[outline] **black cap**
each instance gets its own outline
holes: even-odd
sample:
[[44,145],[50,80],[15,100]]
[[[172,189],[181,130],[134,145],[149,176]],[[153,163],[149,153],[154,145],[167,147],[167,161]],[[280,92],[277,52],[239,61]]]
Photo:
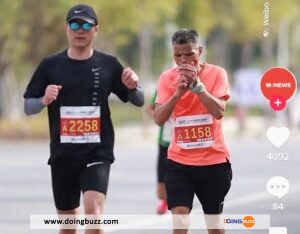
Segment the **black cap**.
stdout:
[[67,22],[74,19],[81,19],[92,24],[93,24],[97,25],[98,23],[97,16],[93,8],[90,6],[82,4],[74,6],[68,11],[68,13],[66,19]]

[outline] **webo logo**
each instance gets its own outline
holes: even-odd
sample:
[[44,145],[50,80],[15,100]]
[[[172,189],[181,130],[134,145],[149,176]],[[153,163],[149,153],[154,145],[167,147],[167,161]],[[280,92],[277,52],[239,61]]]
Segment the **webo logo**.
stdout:
[[255,224],[255,219],[251,216],[247,216],[242,219],[224,219],[224,223],[227,224],[243,224],[246,228],[250,228],[254,226]]

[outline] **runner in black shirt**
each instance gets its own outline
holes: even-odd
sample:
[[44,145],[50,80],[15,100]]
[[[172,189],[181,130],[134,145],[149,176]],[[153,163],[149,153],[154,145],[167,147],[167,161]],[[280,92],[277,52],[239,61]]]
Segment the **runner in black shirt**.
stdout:
[[[24,95],[25,101],[25,111],[28,115],[40,112],[44,106],[48,106],[48,115],[51,141],[50,146],[51,154],[48,162],[51,166],[52,182],[55,204],[59,214],[75,214],[79,212],[80,193],[83,192],[85,214],[102,214],[108,184],[110,165],[114,160],[113,150],[114,142],[114,134],[108,102],[108,97],[111,92],[115,94],[124,102],[129,101],[138,106],[142,106],[144,101],[143,93],[138,86],[138,76],[129,68],[123,68],[116,58],[93,50],[92,44],[98,30],[97,16],[92,8],[86,5],[76,5],[69,10],[66,21],[66,32],[69,43],[69,48],[63,51],[45,58],[35,71]],[[103,230],[86,230],[86,233],[103,233]],[[61,230],[60,233],[76,233],[76,230]]]

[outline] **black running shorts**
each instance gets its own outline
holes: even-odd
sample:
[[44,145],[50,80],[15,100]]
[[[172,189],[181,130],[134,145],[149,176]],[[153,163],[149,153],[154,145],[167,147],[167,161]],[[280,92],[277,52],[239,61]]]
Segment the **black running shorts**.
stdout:
[[222,213],[224,199],[230,188],[232,176],[231,164],[228,162],[214,165],[204,166],[194,166],[184,165],[171,160],[167,160],[167,170],[165,182],[166,184],[167,200],[169,209],[180,206],[184,206],[189,208],[192,210],[194,194],[196,194],[202,206],[203,212],[206,214],[218,214]]
[[89,163],[78,160],[71,161],[69,160],[58,160],[51,165],[52,186],[55,204],[58,210],[70,210],[79,207],[80,201],[80,195],[82,190],[83,194],[86,191],[91,190],[100,192],[106,195],[108,186],[110,167],[110,162],[106,161],[91,162]]

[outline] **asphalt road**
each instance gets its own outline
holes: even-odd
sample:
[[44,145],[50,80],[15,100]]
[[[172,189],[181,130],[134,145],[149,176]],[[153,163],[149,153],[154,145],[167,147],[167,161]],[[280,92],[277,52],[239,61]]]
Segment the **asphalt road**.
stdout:
[[[299,137],[295,135],[279,150],[271,145],[263,135],[245,138],[234,135],[227,135],[226,140],[232,156],[233,177],[232,186],[225,202],[224,213],[231,214],[271,214],[271,226],[280,226],[288,228],[288,234],[300,234],[299,220],[300,208]],[[52,196],[50,177],[50,169],[47,163],[49,153],[47,141],[14,141],[1,139],[0,144],[0,233],[7,234],[42,234],[59,233],[54,230],[30,230],[29,225],[29,214],[54,214],[55,212]],[[157,201],[155,194],[156,178],[155,174],[156,154],[156,138],[153,134],[153,127],[142,134],[139,130],[128,128],[121,129],[115,133],[118,135],[115,148],[116,162],[112,165],[109,189],[105,210],[106,214],[154,214]],[[273,176],[283,176],[290,182],[290,191],[286,196],[280,199],[272,196],[265,189],[267,180]],[[107,233],[127,234],[132,233],[139,233],[146,234],[159,233],[166,234],[172,232],[168,230],[112,230]],[[269,152],[280,152],[289,154],[289,161],[271,161],[266,158]],[[252,233],[259,234],[268,234],[269,230],[227,230],[226,234]],[[284,208],[277,211],[272,210],[273,203],[282,203]],[[195,213],[201,213],[199,202],[194,200]],[[192,230],[188,233],[207,233],[203,230]],[[156,224],[153,220],[153,229]]]

